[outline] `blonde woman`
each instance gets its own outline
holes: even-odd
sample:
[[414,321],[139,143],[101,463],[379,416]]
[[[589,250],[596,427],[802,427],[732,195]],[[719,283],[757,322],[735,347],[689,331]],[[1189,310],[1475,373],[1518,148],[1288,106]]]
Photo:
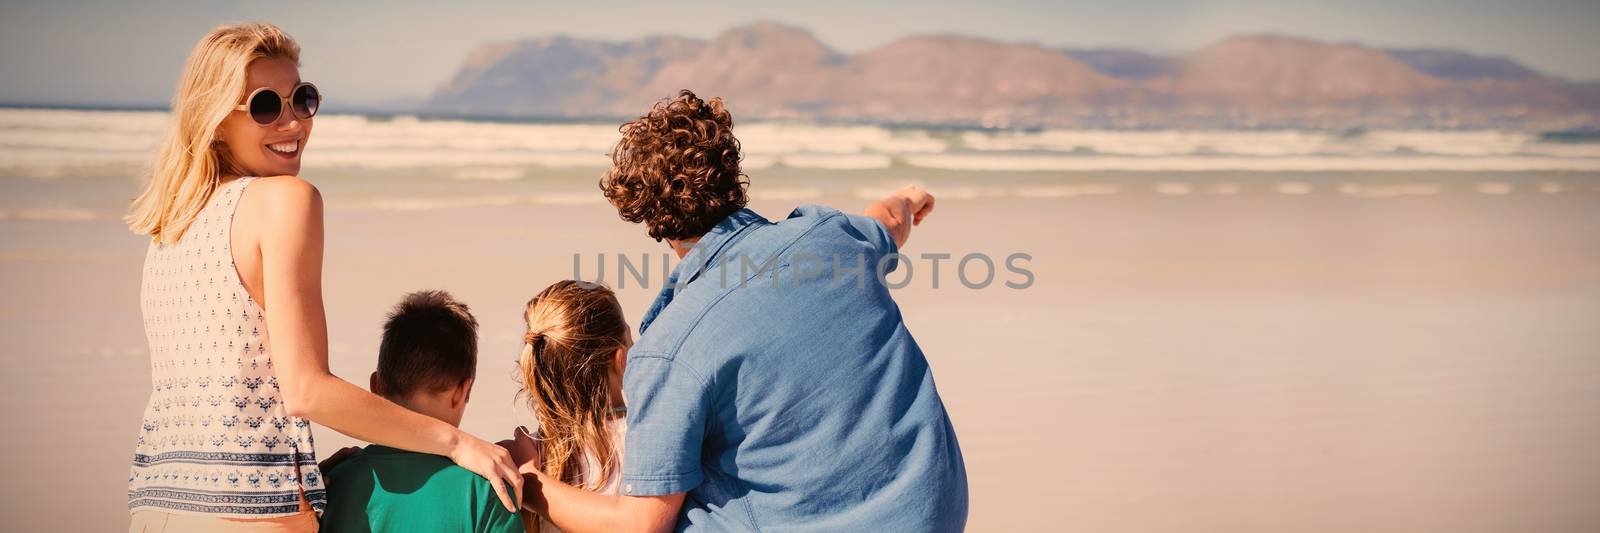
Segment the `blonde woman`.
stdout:
[[488,479],[509,510],[520,497],[522,481],[507,451],[442,421],[405,409],[329,373],[326,324],[321,295],[323,208],[317,188],[297,177],[321,99],[316,87],[299,79],[299,47],[289,35],[267,23],[221,26],[202,38],[188,58],[172,104],[172,125],[162,143],[148,180],[125,220],[134,232],[152,237],[144,267],[141,303],[151,352],[153,389],[138,438],[129,481],[130,531],[315,531],[325,496],[308,420],[372,443],[443,456]]

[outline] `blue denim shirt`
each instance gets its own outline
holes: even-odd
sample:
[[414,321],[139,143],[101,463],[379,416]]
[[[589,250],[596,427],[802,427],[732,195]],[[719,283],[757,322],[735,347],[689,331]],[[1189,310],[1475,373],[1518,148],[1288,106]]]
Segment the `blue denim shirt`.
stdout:
[[959,531],[965,526],[968,501],[964,460],[928,365],[877,271],[894,269],[895,245],[878,221],[807,205],[775,225],[747,208],[732,214],[703,236],[675,270],[641,324],[641,335],[629,354],[623,390],[629,408],[622,485],[624,495],[649,496],[688,492],[677,523],[680,530]]

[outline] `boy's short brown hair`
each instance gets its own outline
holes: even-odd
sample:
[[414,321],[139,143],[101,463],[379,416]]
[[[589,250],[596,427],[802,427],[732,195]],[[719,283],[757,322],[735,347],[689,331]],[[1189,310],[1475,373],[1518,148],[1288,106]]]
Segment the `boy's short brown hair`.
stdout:
[[379,350],[377,378],[385,396],[404,398],[416,392],[436,392],[449,389],[475,376],[477,348],[477,322],[467,305],[455,300],[447,291],[425,290],[407,294],[388,316]]
[[704,102],[689,90],[682,90],[675,99],[658,101],[648,113],[619,127],[623,137],[612,152],[613,167],[599,180],[599,188],[625,221],[645,224],[651,237],[657,239],[683,240],[701,236],[729,215],[747,205],[748,178],[740,171],[740,143],[732,134],[732,118],[719,97]]

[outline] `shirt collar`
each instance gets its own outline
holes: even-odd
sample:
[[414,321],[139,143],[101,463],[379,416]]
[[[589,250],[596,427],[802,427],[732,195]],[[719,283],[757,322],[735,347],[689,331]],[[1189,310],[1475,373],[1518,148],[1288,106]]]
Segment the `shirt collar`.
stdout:
[[747,229],[761,223],[768,223],[767,219],[747,208],[742,208],[726,217],[703,235],[692,245],[691,249],[675,267],[649,310],[641,321],[638,333],[642,335],[660,312],[670,303],[678,289],[697,279],[700,274],[712,266],[722,255],[723,250]]

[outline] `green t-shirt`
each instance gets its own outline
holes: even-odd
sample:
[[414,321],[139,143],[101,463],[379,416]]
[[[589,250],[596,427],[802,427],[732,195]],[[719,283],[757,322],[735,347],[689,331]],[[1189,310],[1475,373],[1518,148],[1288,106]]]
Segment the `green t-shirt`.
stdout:
[[326,473],[328,501],[320,526],[325,533],[372,532],[524,532],[521,516],[506,510],[488,481],[440,456],[410,452],[377,445],[370,446],[345,460]]

